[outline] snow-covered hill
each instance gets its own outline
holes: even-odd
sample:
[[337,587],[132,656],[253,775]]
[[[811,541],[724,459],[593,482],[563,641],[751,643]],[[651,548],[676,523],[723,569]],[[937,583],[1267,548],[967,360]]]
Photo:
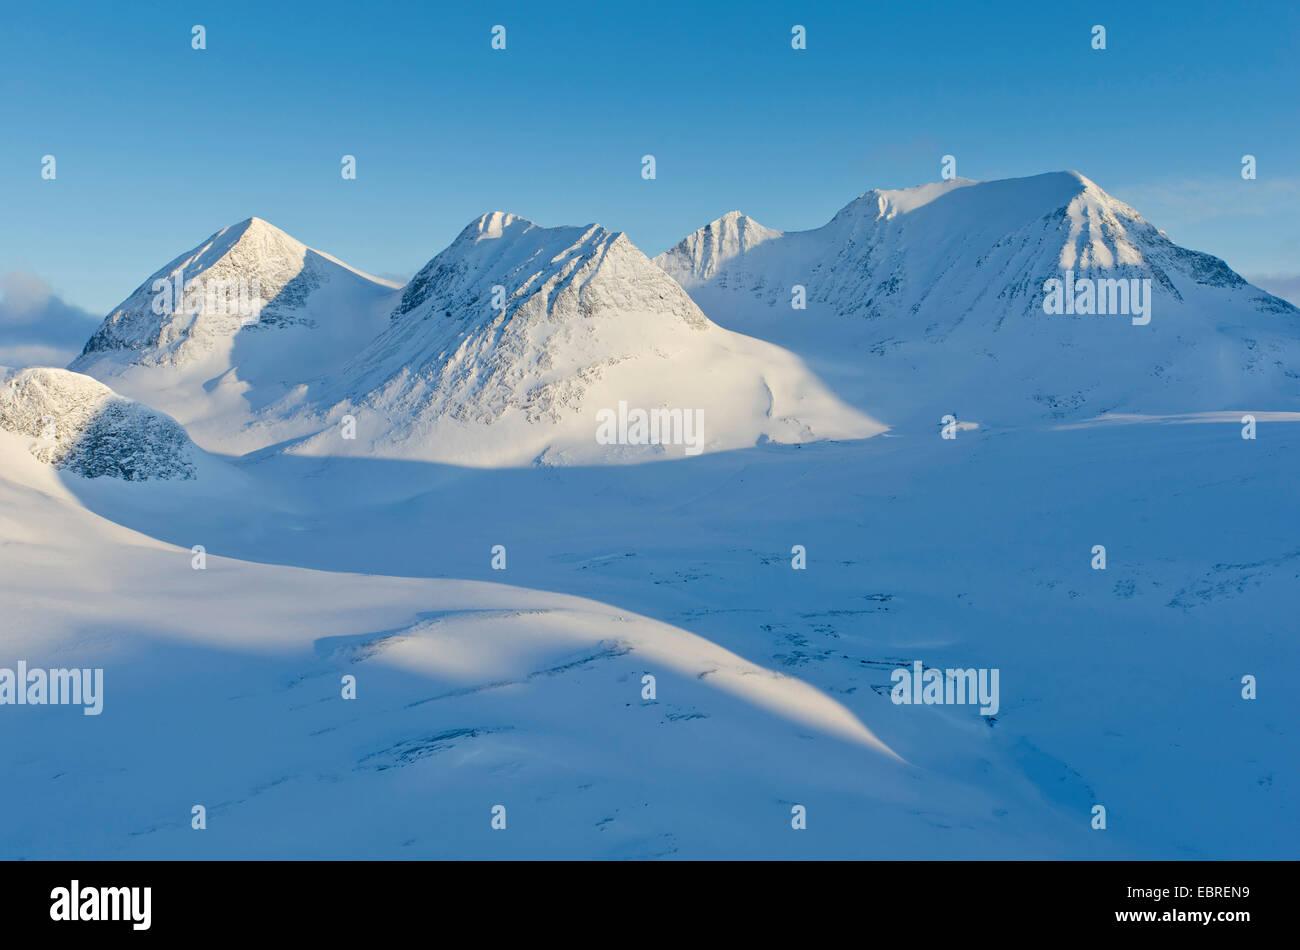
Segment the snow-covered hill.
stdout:
[[[1075,171],[980,183],[961,178],[898,191],[871,191],[852,201],[821,229],[776,233],[735,212],[702,228],[656,260],[721,325],[770,340],[804,355],[843,394],[889,424],[911,415],[935,418],[950,410],[969,417],[1009,420],[1095,415],[1106,411],[1175,412],[1290,405],[1300,396],[1300,310],[1247,283],[1216,257],[1179,247],[1131,208]],[[1049,281],[1125,281],[1125,286],[1092,285],[1095,309],[1104,294],[1111,313],[1044,313],[1045,285]],[[1131,289],[1134,278],[1140,282],[1126,313],[1112,312]],[[806,288],[807,310],[792,308],[794,286]]]
[[[224,509],[229,528],[255,532],[262,491],[239,490],[218,503],[196,504],[199,483],[182,483],[152,497],[101,481],[67,485],[0,431],[0,602],[6,614],[3,664],[103,670],[100,714],[54,705],[5,706],[0,755],[7,764],[0,811],[19,818],[0,827],[0,853],[10,858],[442,857],[629,858],[894,854],[927,855],[1110,853],[1111,847],[1050,806],[1002,763],[988,790],[902,761],[843,700],[675,625],[591,600],[500,583],[317,571],[229,558],[205,519]],[[73,493],[87,490],[140,499],[187,538],[174,546],[91,514]],[[821,835],[791,830],[792,800],[810,809]],[[208,544],[205,566],[196,570],[190,544]],[[205,808],[205,829],[190,825],[195,805]],[[492,829],[495,807],[504,809],[505,828]],[[522,476],[546,481],[553,473],[523,470]],[[345,698],[345,678],[354,680],[356,698]],[[918,811],[945,821],[913,821]]]
[[[25,857],[996,857],[1287,858],[1296,852],[1300,698],[1273,674],[1300,664],[1291,618],[1300,587],[1294,461],[1300,440],[1295,416],[1261,420],[1258,442],[1243,440],[1232,418],[964,432],[955,442],[907,430],[895,437],[706,455],[687,464],[480,469],[367,459],[268,455],[238,466],[249,482],[212,494],[207,480],[138,484],[62,477],[0,432],[0,594],[8,662],[105,669],[104,715],[47,707],[0,707],[0,759],[11,764],[0,795],[0,853]],[[1000,669],[1000,710],[990,718],[970,706],[893,704],[890,672],[919,660],[928,668]],[[190,829],[191,805],[208,806],[207,831]],[[508,829],[490,830],[494,804],[509,809]],[[793,806],[807,806],[807,830],[791,827]],[[341,698],[342,676],[356,676],[357,699]],[[1106,831],[1090,825],[1098,803],[1110,813]],[[509,548],[503,571],[491,568],[494,545]],[[1242,696],[1245,675],[1259,677],[1258,698]],[[192,569],[195,544],[208,550],[206,570]],[[806,570],[792,565],[793,544],[806,548]],[[1110,558],[1095,570],[1095,544]]]
[[311,383],[336,371],[383,328],[396,288],[305,245],[256,216],[222,230],[157,271],[108,315],[69,368],[92,376],[179,419],[205,449],[243,453],[304,432],[283,425],[292,408],[306,398]]
[[[338,374],[337,385],[329,391],[330,421],[356,418],[356,439],[348,440],[336,424],[293,449],[304,454],[355,454],[425,459],[479,465],[549,464],[653,458],[751,446],[760,441],[792,442],[867,437],[884,427],[835,399],[788,351],[714,326],[683,290],[625,237],[597,226],[544,228],[517,216],[497,212],[481,216],[412,279],[392,315],[391,325]],[[632,428],[623,442],[597,439],[601,414],[649,412],[664,410],[696,426],[646,434],[648,444],[638,444]]]
[[134,401],[122,397],[90,377],[56,368],[30,368],[19,371],[0,371],[0,429],[24,439],[32,455],[41,461],[86,478],[108,477],[131,481],[190,479],[196,477],[196,454],[186,431],[172,419]]

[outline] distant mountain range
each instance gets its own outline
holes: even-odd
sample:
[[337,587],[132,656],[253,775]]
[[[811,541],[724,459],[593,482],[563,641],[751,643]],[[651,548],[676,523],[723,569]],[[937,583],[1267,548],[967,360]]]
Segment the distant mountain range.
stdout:
[[[274,445],[296,453],[411,458],[479,465],[560,464],[691,455],[681,439],[604,444],[596,440],[596,418],[603,411],[700,413],[702,451],[741,448],[766,440],[785,442],[868,437],[884,430],[880,423],[836,398],[793,355],[766,342],[723,329],[710,321],[684,291],[626,238],[597,226],[546,228],[512,215],[492,212],[472,223],[400,291],[307,247],[258,218],[227,228],[156,273],[109,315],[71,367],[177,418],[205,449],[240,454]],[[239,282],[260,289],[252,313],[241,313],[232,303]],[[223,291],[217,301],[204,289],[214,281]]]
[[[362,273],[255,217],[222,230],[153,274],[107,316],[70,368],[176,418],[205,450],[241,454],[270,447],[308,455],[372,455],[490,466],[628,461],[688,454],[679,443],[603,444],[595,438],[597,416],[619,408],[702,411],[704,450],[868,437],[897,424],[936,424],[944,413],[1004,425],[1106,414],[1290,407],[1300,395],[1299,310],[1242,279],[1216,257],[1180,248],[1136,212],[1075,172],[981,183],[962,179],[860,195],[820,229],[780,232],[732,211],[651,261],[623,235],[594,226],[548,228],[500,211],[484,214],[401,288]],[[1044,312],[1052,280],[1062,289],[1055,312]]]

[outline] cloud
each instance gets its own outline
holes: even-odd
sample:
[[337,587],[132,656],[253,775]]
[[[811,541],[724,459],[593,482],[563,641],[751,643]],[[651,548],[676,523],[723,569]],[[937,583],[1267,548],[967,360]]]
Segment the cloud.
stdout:
[[0,275],[0,365],[17,368],[34,365],[64,366],[77,356],[99,322],[98,317],[66,302],[56,295],[47,283],[34,274],[21,271],[10,271]]
[[1249,282],[1295,305],[1300,307],[1300,274],[1256,274],[1252,275],[1244,275]]

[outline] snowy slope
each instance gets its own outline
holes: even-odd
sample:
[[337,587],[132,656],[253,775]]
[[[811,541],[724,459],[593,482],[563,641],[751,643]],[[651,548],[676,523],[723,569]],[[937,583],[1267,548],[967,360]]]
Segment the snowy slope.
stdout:
[[[0,754],[8,764],[0,805],[14,820],[0,830],[0,853],[10,857],[667,857],[1021,853],[1110,853],[1123,846],[1091,838],[1002,763],[979,784],[901,761],[843,701],[675,626],[586,599],[496,584],[313,571],[219,557],[224,543],[201,521],[224,507],[227,528],[250,529],[265,492],[240,490],[219,504],[197,504],[198,482],[161,496],[148,486],[118,485],[117,498],[139,498],[187,538],[183,546],[165,544],[90,514],[71,492],[103,488],[103,481],[63,483],[7,433],[0,433],[0,590],[8,627],[0,663],[104,669],[103,711],[98,717],[60,706],[3,707],[0,713],[21,727],[0,729]],[[809,807],[811,833],[791,831],[791,807]],[[190,542],[209,545],[206,569],[194,570]],[[507,830],[491,830],[491,808],[507,807]],[[207,808],[207,830],[190,827],[194,804]],[[356,700],[342,698],[342,677],[356,677]],[[645,674],[656,677],[656,697],[643,699]]]
[[131,481],[158,479],[188,479],[196,477],[196,453],[185,430],[170,418],[136,402],[121,397],[92,378],[65,370],[39,367],[15,371],[0,370],[0,429],[27,441],[30,453],[39,460],[89,479],[104,476]]
[[[876,439],[709,454],[669,465],[478,469],[378,459],[268,455],[240,464],[248,483],[201,497],[204,481],[141,484],[63,478],[19,453],[0,472],[31,481],[32,493],[0,493],[0,600],[11,617],[8,656],[104,663],[111,692],[97,732],[52,709],[39,727],[0,731],[0,756],[19,764],[0,806],[23,817],[0,841],[6,853],[221,856],[1144,857],[1289,857],[1300,839],[1292,804],[1300,784],[1299,698],[1276,674],[1300,662],[1290,611],[1300,589],[1294,466],[1300,434],[1295,415],[1261,418],[1258,441],[1243,440],[1233,418],[1168,418],[1055,428],[981,429],[944,442],[928,427]],[[889,673],[918,659],[928,667],[999,668],[1001,708],[989,719],[970,707],[893,705]],[[778,686],[764,671],[779,671],[838,703],[908,765],[833,729],[842,715],[793,683],[782,708],[717,689],[731,679]],[[188,831],[189,802],[217,802],[220,835]],[[490,833],[488,808],[499,801],[510,807],[510,831]],[[89,517],[68,499],[156,540],[151,542]],[[339,676],[358,676],[359,699],[339,701]],[[190,545],[207,545],[208,571],[190,570]],[[808,831],[790,829],[791,805],[808,806]],[[1094,804],[1109,808],[1107,831],[1089,827]],[[490,568],[493,545],[508,547],[507,570]],[[640,699],[644,674],[657,676],[657,700]],[[1244,674],[1259,677],[1258,699],[1241,697]],[[792,545],[806,546],[806,570],[791,569]],[[1108,547],[1106,570],[1091,568],[1094,544]]]
[[[948,413],[1006,421],[1090,416],[1109,411],[1179,412],[1291,405],[1300,395],[1300,310],[1248,284],[1216,257],[1180,248],[1131,208],[1074,171],[982,183],[959,179],[897,191],[871,191],[854,200],[822,228],[805,232],[773,233],[735,214],[713,222],[655,260],[721,325],[777,342],[802,355],[841,394],[887,423]],[[1043,310],[1045,280],[1064,279],[1067,270],[1077,278],[1150,280],[1150,324],[1133,326],[1131,314],[1047,315]],[[807,289],[807,310],[791,309],[792,286]],[[737,219],[764,240],[737,240]]]
[[[333,373],[381,329],[395,293],[394,287],[310,248],[262,219],[255,217],[223,229],[157,271],[107,316],[69,368],[98,378],[124,394],[165,411],[187,426],[198,443],[209,450],[242,453],[303,433],[282,425],[289,410],[305,398],[311,382]],[[240,307],[238,293],[242,288],[251,306]]]
[[721,329],[700,312],[688,295],[623,236],[597,226],[544,228],[517,216],[496,212],[480,217],[412,279],[393,313],[390,326],[338,374],[328,418],[334,423],[349,414],[358,420],[355,440],[344,439],[337,424],[293,449],[307,455],[361,454],[487,465],[632,460],[693,454],[683,442],[653,445],[597,443],[598,414],[602,411],[665,409],[699,414],[703,451],[748,447],[761,440],[789,442],[866,437],[881,432],[882,426],[838,401],[790,354],[773,345]]

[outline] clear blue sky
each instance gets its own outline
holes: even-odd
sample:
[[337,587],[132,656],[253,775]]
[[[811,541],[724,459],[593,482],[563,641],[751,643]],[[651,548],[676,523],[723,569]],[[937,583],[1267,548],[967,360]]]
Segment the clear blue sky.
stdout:
[[[1121,3],[604,3],[454,4],[414,3],[6,3],[0,40],[0,270],[34,272],[70,302],[102,315],[154,270],[220,227],[256,214],[365,271],[408,277],[484,210],[509,210],[549,225],[600,221],[653,255],[733,207],[783,230],[816,227],[869,187],[905,187],[938,178],[941,155],[956,155],[958,175],[985,180],[1074,167],[1143,213],[1180,243],[1217,254],[1246,275],[1300,273],[1300,15],[1295,4]],[[1243,153],[1256,155],[1260,178],[1248,183],[1239,175]],[[347,182],[338,174],[344,153],[357,156],[358,178]],[[492,25],[507,26],[507,50],[490,50]],[[1106,25],[1108,50],[1090,49],[1092,25]],[[792,51],[789,30],[806,25],[808,50]],[[640,158],[656,155],[658,180],[642,180]],[[207,50],[191,50],[191,26],[207,27]],[[57,157],[57,180],[39,177],[44,154]]]

